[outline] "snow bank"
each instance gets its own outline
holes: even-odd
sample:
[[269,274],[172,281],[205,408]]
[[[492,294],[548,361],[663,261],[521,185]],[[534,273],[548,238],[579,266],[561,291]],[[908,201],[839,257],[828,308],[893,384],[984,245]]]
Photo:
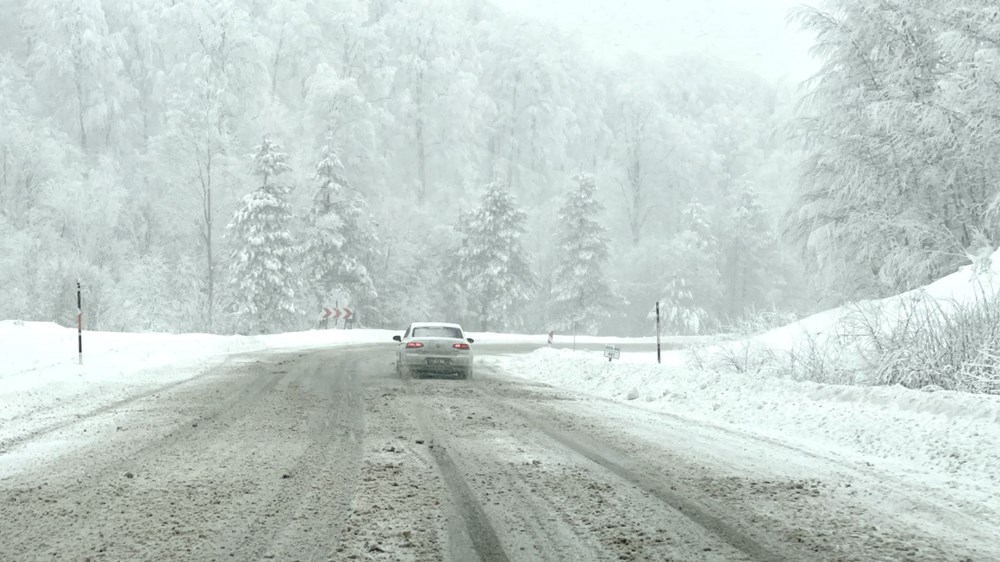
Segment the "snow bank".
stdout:
[[26,323],[15,321],[0,321],[0,440],[19,430],[15,421],[38,409],[87,411],[116,401],[147,387],[161,386],[191,377],[224,361],[227,356],[239,352],[308,348],[332,345],[359,344],[390,341],[393,333],[380,330],[332,330],[249,337],[196,334],[144,334],[85,332],[83,364],[78,362],[76,330],[47,323]]
[[[620,362],[609,363],[599,353],[544,349],[524,356],[485,359],[511,375],[604,398],[631,402],[644,408],[774,439],[826,456],[874,464],[880,469],[921,480],[932,485],[965,489],[976,501],[1000,502],[1000,447],[1000,397],[952,392],[925,392],[896,387],[839,386],[694,370],[673,365],[639,365]],[[675,361],[681,354],[671,353]]]
[[830,344],[829,339],[838,335],[844,326],[844,321],[859,309],[875,311],[890,319],[895,317],[904,303],[919,299],[927,306],[939,306],[949,310],[956,306],[973,304],[985,296],[994,297],[1000,292],[1000,249],[990,257],[961,268],[956,272],[923,287],[880,300],[862,301],[819,313],[799,321],[750,338],[751,342],[761,344],[774,350],[791,351],[802,346],[803,340],[810,339],[814,343],[824,346]]
[[0,378],[37,371],[48,371],[53,368],[70,367],[76,374],[96,374],[111,369],[134,371],[138,367],[143,369],[188,362],[202,362],[208,359],[223,357],[234,352],[273,349],[309,348],[330,345],[376,343],[390,341],[394,332],[383,330],[338,330],[312,331],[260,336],[221,336],[202,334],[184,334],[84,332],[84,366],[78,366],[77,331],[49,323],[10,321],[0,321]]

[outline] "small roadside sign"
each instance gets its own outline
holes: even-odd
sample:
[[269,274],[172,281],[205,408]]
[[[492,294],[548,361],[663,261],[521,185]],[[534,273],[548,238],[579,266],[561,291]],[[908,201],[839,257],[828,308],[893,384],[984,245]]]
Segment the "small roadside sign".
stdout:
[[610,362],[615,359],[620,359],[621,350],[619,346],[613,345],[606,345],[604,351],[604,357],[608,358]]

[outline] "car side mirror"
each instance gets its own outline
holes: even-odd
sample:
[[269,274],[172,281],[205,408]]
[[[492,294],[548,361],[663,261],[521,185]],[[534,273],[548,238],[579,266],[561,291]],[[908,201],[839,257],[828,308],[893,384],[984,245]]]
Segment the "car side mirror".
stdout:
[[468,343],[472,344],[473,342],[474,344],[474,339],[472,338],[467,338]]
[[397,342],[401,342],[402,338],[398,335],[394,335],[392,339]]

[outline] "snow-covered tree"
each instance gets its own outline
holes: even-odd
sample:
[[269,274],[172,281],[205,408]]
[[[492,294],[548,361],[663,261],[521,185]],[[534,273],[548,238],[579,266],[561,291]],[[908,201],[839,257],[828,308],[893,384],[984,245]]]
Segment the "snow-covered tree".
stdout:
[[713,327],[718,322],[718,308],[721,298],[718,246],[707,211],[700,203],[693,202],[684,209],[685,228],[665,245],[663,262],[666,270],[660,300],[661,318],[668,333],[681,334],[700,334]]
[[259,187],[244,197],[229,226],[229,237],[235,247],[232,257],[231,282],[235,289],[233,308],[237,327],[241,332],[264,333],[285,330],[295,326],[298,313],[295,306],[296,290],[299,284],[296,268],[297,246],[288,229],[293,215],[286,199],[291,187],[282,182],[282,176],[291,171],[286,154],[280,145],[265,135],[253,157],[253,173],[260,181]]
[[[641,80],[624,79],[615,85],[614,105],[609,111],[615,137],[618,142],[613,143],[612,157],[616,171],[613,176],[620,189],[623,210],[627,218],[628,231],[635,246],[656,227],[661,235],[667,232],[675,232],[679,213],[699,184],[697,174],[714,169],[714,155],[706,140],[707,135],[691,117],[674,112],[674,107],[670,106],[663,90],[650,76]],[[645,65],[636,65],[634,72],[648,75]]]
[[317,300],[317,306],[323,306],[334,291],[338,283],[337,273],[342,248],[344,244],[343,227],[343,220],[337,212],[337,203],[346,189],[346,180],[342,177],[343,166],[332,144],[332,140],[328,137],[327,144],[323,146],[321,159],[317,165],[314,177],[317,184],[308,220],[310,226],[304,246],[303,265],[307,280]]
[[[201,282],[204,295],[203,329],[210,331],[216,329],[215,306],[218,300],[217,273],[221,257],[218,245],[220,224],[219,215],[236,196],[233,184],[237,183],[238,168],[230,154],[233,142],[230,132],[230,112],[220,91],[204,80],[197,80],[192,84],[185,84],[170,100],[164,119],[164,130],[154,140],[156,160],[166,169],[156,170],[159,184],[175,188],[170,191],[175,194],[170,203],[179,207],[178,212],[194,217],[195,237],[190,243],[201,256],[202,269]],[[161,212],[174,209],[165,202],[159,202]]]
[[607,278],[605,270],[609,255],[609,243],[606,229],[596,220],[604,207],[595,197],[596,186],[593,176],[581,174],[575,177],[577,187],[570,192],[560,210],[557,234],[556,263],[553,279],[550,309],[551,329],[572,330],[586,334],[595,334],[603,320],[611,316],[622,303],[622,299],[615,292]]
[[[604,91],[596,80],[589,80],[586,71],[575,66],[570,58],[557,54],[563,48],[556,45],[559,39],[543,24],[531,24],[521,21],[500,20],[481,24],[483,71],[480,80],[490,95],[490,136],[488,149],[490,165],[502,168],[512,191],[527,205],[535,205],[549,198],[548,186],[559,184],[566,171],[557,163],[565,162],[575,134],[592,133],[585,137],[588,145],[584,150],[600,151],[599,138],[604,126],[600,119],[584,120],[600,110],[599,106],[583,107],[584,95],[599,95]],[[593,163],[583,156],[582,161],[589,166]]]
[[375,262],[379,255],[379,240],[374,219],[363,196],[355,190],[349,190],[340,202],[339,214],[343,222],[343,244],[341,250],[340,266],[337,274],[343,291],[354,308],[358,320],[368,326],[379,325],[383,322],[384,317],[373,273]]
[[25,22],[31,41],[32,50],[28,58],[28,64],[40,88],[55,90],[58,94],[50,98],[52,112],[61,117],[65,126],[78,140],[80,148],[85,153],[94,151],[95,147],[113,148],[123,101],[134,93],[123,79],[121,53],[125,46],[120,34],[109,30],[104,9],[100,0],[32,0],[27,2]]
[[411,168],[405,179],[415,194],[418,203],[423,204],[439,197],[442,188],[474,181],[484,170],[477,168],[483,139],[484,117],[492,113],[494,105],[482,95],[475,65],[469,65],[476,58],[460,55],[469,48],[469,24],[465,16],[470,3],[460,0],[414,0],[398,3],[382,23],[386,31],[386,39],[391,49],[394,74],[390,106],[396,119],[399,159]]
[[723,257],[723,281],[726,294],[726,313],[733,317],[741,316],[747,309],[768,307],[772,291],[784,280],[778,267],[776,239],[766,211],[763,207],[755,189],[748,182],[741,182],[730,198],[722,251]]
[[377,246],[377,236],[362,196],[350,187],[344,176],[344,167],[334,147],[332,135],[328,135],[326,143],[322,150],[322,157],[316,168],[315,177],[317,184],[309,217],[308,239],[305,244],[305,272],[320,307],[332,299],[354,307],[359,316],[365,315],[366,323],[378,322],[377,294],[370,270]]
[[1000,89],[992,78],[1000,66],[995,3],[973,0],[944,3],[936,0],[869,2],[862,0],[835,0],[819,8],[803,8],[797,13],[802,26],[817,36],[816,53],[823,65],[811,84],[800,117],[808,152],[799,194],[790,227],[816,270],[823,272],[831,288],[850,295],[877,296],[911,289],[943,275],[961,263],[977,229],[997,233],[997,216],[989,211],[996,198],[1000,170],[996,135]]
[[515,199],[500,181],[493,181],[487,187],[478,209],[464,215],[460,227],[463,237],[458,268],[458,274],[469,298],[469,307],[476,316],[480,330],[504,330],[520,326],[522,322],[519,315],[523,307],[529,300],[536,286],[536,281],[521,240],[525,230],[526,213],[517,207]]

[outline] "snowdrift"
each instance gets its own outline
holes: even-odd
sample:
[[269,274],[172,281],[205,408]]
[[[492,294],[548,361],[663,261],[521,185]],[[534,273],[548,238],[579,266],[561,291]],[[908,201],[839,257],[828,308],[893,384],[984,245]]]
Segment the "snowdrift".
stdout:
[[974,304],[986,297],[995,297],[1000,289],[1000,249],[988,258],[963,267],[958,271],[924,287],[880,300],[863,301],[816,314],[802,320],[752,338],[756,342],[774,349],[790,350],[801,345],[805,336],[815,338],[825,346],[830,338],[842,334],[845,321],[859,310],[878,313],[891,321],[899,316],[905,305],[916,302],[925,307],[941,307],[947,311],[961,306]]

